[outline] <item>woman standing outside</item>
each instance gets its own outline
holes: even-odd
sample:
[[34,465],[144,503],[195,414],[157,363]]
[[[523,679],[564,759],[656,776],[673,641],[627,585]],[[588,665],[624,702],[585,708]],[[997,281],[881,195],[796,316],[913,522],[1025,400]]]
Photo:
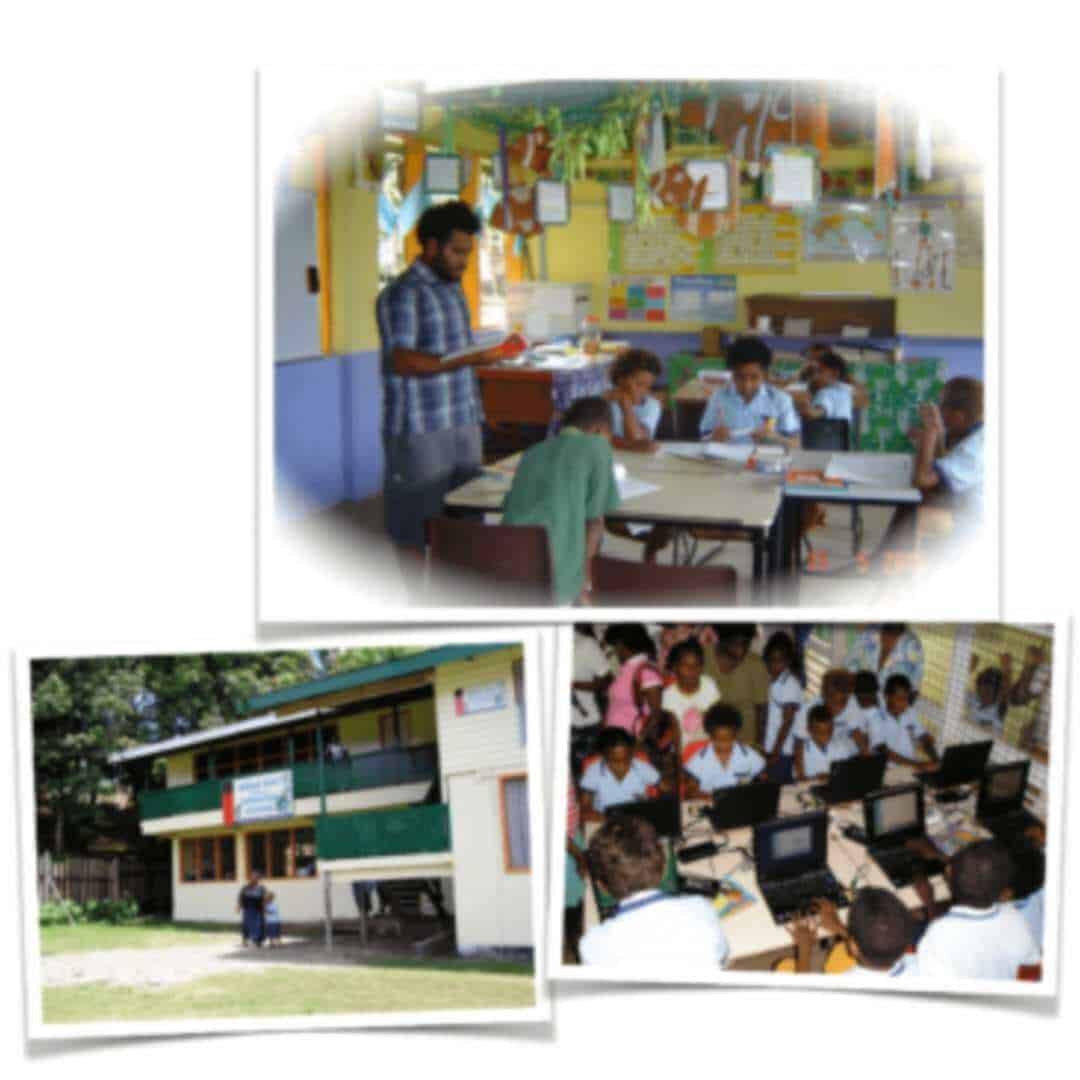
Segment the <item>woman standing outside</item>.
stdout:
[[261,883],[261,874],[254,869],[250,874],[247,884],[239,891],[236,910],[242,914],[242,946],[247,947],[250,943],[257,947],[261,947],[265,936],[265,908],[267,891]]

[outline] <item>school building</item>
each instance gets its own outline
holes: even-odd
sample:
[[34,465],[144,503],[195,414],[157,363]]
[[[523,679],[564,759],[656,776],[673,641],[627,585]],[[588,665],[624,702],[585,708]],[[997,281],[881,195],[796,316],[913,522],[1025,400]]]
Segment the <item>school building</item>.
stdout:
[[[168,840],[172,853],[174,920],[234,923],[237,891],[253,869],[263,873],[287,924],[314,924],[363,917],[352,887],[357,882],[414,883],[429,912],[434,905],[453,917],[458,951],[531,946],[533,942],[523,652],[521,645],[471,644],[437,648],[257,696],[247,702],[248,719],[115,753],[111,759],[141,790],[138,797],[141,832]],[[157,761],[165,763],[165,787],[147,787]]]

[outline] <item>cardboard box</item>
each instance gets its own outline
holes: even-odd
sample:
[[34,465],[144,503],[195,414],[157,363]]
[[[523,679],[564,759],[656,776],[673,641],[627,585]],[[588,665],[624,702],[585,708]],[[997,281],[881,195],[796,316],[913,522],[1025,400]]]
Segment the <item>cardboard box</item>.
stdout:
[[706,356],[723,356],[723,350],[721,340],[722,335],[730,332],[727,327],[714,325],[702,327],[701,339],[702,343],[702,353]]

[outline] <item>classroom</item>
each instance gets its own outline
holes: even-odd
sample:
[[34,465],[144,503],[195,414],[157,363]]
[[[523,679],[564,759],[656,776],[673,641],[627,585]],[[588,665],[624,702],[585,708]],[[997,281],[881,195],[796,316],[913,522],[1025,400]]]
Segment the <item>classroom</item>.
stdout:
[[272,258],[272,503],[262,542],[290,551],[262,573],[303,575],[306,561],[333,580],[368,573],[392,606],[683,603],[850,603],[926,580],[932,569],[971,553],[994,559],[993,477],[983,477],[983,405],[987,371],[983,311],[986,168],[978,141],[949,110],[949,95],[912,105],[899,91],[847,82],[626,80],[443,87],[409,83],[357,93],[313,122],[274,168]]
[[1039,982],[1054,947],[1047,937],[1057,906],[1046,917],[1046,844],[1061,808],[1050,804],[1051,685],[1055,645],[1053,627],[1027,624],[728,624],[576,624],[573,635],[567,735],[568,777],[562,940],[563,973],[709,980],[720,970],[837,976],[835,987],[892,980],[944,990],[964,979]]

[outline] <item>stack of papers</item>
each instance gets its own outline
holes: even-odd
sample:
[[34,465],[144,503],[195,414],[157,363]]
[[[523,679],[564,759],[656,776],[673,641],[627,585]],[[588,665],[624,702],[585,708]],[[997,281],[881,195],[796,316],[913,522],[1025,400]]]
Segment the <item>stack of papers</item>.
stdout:
[[729,461],[745,465],[756,450],[761,449],[752,443],[706,443],[704,453],[704,457],[709,460],[716,460]]
[[649,483],[628,475],[616,476],[618,490],[620,498],[623,502],[659,491],[659,485]]
[[906,488],[911,486],[911,476],[909,464],[902,458],[871,454],[861,455],[851,455],[831,458],[824,472],[824,477],[828,480],[835,480],[888,488]]

